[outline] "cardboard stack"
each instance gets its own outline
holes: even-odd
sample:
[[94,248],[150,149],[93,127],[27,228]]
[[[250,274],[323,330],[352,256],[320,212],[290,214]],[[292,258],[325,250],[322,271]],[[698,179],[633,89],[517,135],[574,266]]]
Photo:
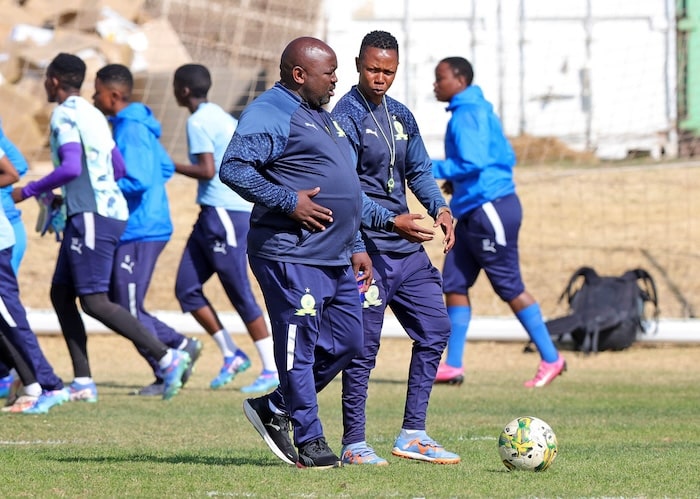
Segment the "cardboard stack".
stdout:
[[[86,80],[82,88],[83,97],[90,99],[94,91],[94,76],[97,70],[106,64],[119,63],[128,66],[140,81],[144,81],[151,73],[171,75],[178,66],[193,61],[166,18],[149,19],[144,10],[145,0],[45,0],[0,0],[0,10],[4,13],[0,19],[0,116],[4,132],[30,160],[45,157],[48,138],[48,122],[53,105],[47,103],[43,86],[45,69],[54,56],[61,52],[72,53],[82,58],[87,64]],[[171,81],[161,81],[159,88],[150,88],[149,97],[159,100],[164,91],[172,101]]]
[[207,97],[237,117],[249,101],[277,80],[279,73],[279,55],[288,41],[298,36],[314,33],[322,11],[322,0],[251,0],[244,2],[232,0],[73,0],[0,0],[0,118],[5,132],[30,159],[46,159],[48,150],[48,122],[53,105],[47,103],[43,85],[46,66],[60,52],[72,53],[82,58],[88,66],[82,95],[89,100],[94,92],[94,74],[106,63],[119,63],[130,67],[135,78],[134,99],[142,101],[151,108],[163,127],[161,141],[174,160],[186,160],[185,122],[190,112],[178,106],[172,94],[172,77],[176,67],[194,61],[206,65],[212,74],[213,86]]

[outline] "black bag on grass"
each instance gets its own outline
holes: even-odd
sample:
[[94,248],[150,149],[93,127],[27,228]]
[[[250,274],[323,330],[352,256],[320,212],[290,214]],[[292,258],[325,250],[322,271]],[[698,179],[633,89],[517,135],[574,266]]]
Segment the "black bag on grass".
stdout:
[[[561,342],[569,334],[577,350],[587,353],[608,350],[622,350],[629,347],[636,340],[639,333],[656,333],[658,326],[658,303],[655,283],[652,277],[646,270],[639,268],[629,270],[620,276],[600,276],[591,267],[582,267],[573,273],[559,300],[567,299],[570,313],[563,317],[552,319],[546,322],[551,336]],[[646,317],[649,309],[653,310],[650,317]]]

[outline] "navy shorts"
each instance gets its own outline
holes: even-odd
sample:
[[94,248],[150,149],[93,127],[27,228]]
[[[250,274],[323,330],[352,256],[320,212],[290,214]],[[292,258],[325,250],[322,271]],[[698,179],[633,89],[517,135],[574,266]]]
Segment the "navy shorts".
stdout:
[[482,268],[497,295],[505,302],[511,301],[525,291],[519,264],[518,237],[522,219],[522,208],[517,194],[512,194],[487,203],[469,213],[458,220],[455,230],[456,243],[446,257],[443,270],[443,293],[468,294],[468,290],[473,286]]
[[249,229],[250,214],[246,212],[226,210],[222,208],[203,206],[185,247],[176,278],[175,293],[183,312],[192,312],[210,304],[203,292],[203,285],[216,273],[227,296],[245,324],[252,322],[262,316],[262,311],[255,298],[249,279],[247,253],[247,236]]
[[116,249],[127,222],[105,217],[92,212],[85,212],[71,216],[67,221],[63,240],[61,244],[52,283],[73,287],[77,296],[82,296],[99,293],[105,293],[109,291]]

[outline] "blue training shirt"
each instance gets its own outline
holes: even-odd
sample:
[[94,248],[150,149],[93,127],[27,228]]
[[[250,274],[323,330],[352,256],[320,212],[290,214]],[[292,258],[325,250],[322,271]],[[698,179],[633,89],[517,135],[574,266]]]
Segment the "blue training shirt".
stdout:
[[436,178],[451,180],[453,187],[453,194],[450,205],[454,216],[460,218],[485,203],[516,192],[512,170],[516,161],[515,153],[503,132],[501,124],[491,105],[484,97],[480,87],[473,85],[452,97],[446,110],[452,112],[445,136],[445,160],[433,160],[433,172]]
[[197,204],[215,207],[222,207],[228,210],[250,212],[252,208],[252,204],[246,201],[222,183],[219,177],[220,166],[225,152],[237,125],[237,120],[215,103],[203,102],[187,120],[187,136],[190,162],[194,165],[198,164],[197,155],[204,153],[211,153],[214,159],[215,175],[209,180],[202,179],[198,180]]
[[[432,174],[431,161],[421,137],[417,123],[413,115],[405,105],[385,95],[386,108],[365,101],[355,86],[338,101],[331,114],[347,134],[357,155],[357,170],[364,193],[372,200],[397,215],[409,212],[406,195],[406,185],[431,216],[436,217],[440,208],[448,207]],[[405,240],[397,234],[380,228],[373,229],[368,219],[363,218],[363,234],[368,253],[412,253],[419,250],[421,245]],[[395,148],[395,158],[393,171],[394,187],[390,193],[386,187],[389,178],[390,146]],[[377,128],[377,121],[383,130],[384,136]]]
[[149,108],[141,103],[134,101],[108,120],[112,123],[115,142],[125,161],[126,173],[117,182],[127,202],[130,213],[126,228],[121,237],[121,242],[144,241],[168,241],[173,231],[165,183],[173,176],[175,169],[174,163],[158,140],[161,134],[161,126]]
[[[21,177],[25,175],[28,170],[28,165],[25,158],[17,148],[4,133],[0,120],[0,148],[11,162]],[[12,225],[21,220],[21,212],[16,206],[11,196],[12,191],[14,187],[11,185],[0,187],[0,199],[6,216]]]
[[[358,237],[362,210],[362,196],[352,151],[345,133],[332,119],[328,111],[312,109],[296,94],[277,83],[273,87],[262,94],[245,109],[223,159],[220,172],[221,180],[255,205],[251,214],[251,225],[248,238],[248,253],[258,257],[287,262],[329,266],[349,264],[352,253],[365,250]],[[333,211],[333,222],[323,231],[310,233],[289,216],[297,205],[297,191],[311,189],[318,186],[321,192],[312,200]]]

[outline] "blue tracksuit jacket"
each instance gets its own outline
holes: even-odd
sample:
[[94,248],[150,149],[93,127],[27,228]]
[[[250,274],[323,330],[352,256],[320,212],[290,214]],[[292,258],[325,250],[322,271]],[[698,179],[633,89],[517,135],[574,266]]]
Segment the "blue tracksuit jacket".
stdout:
[[454,217],[458,219],[485,203],[516,192],[512,170],[516,161],[515,153],[503,132],[501,124],[491,105],[484,97],[480,87],[473,85],[452,97],[447,109],[452,115],[447,127],[445,138],[445,160],[433,160],[433,172],[436,178],[452,181],[454,191],[450,205]]
[[165,184],[175,172],[174,164],[159,141],[161,126],[149,108],[141,103],[133,102],[109,119],[113,126],[114,139],[125,161],[127,174],[117,182],[126,199],[130,214],[126,228],[121,238],[121,242],[144,241],[169,241],[173,230]]

